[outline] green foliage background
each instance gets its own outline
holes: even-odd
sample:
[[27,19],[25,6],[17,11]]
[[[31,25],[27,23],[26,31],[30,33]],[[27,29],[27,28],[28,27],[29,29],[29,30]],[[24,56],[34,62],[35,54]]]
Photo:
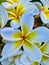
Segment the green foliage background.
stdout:
[[7,1],[5,0],[0,0],[0,4],[3,2]]

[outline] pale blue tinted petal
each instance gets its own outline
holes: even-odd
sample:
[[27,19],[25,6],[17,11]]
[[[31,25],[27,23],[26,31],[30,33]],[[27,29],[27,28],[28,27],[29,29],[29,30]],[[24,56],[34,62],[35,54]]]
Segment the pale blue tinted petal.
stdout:
[[[32,30],[33,24],[34,26],[34,18],[32,14],[33,13],[28,12],[24,14],[21,19],[21,24],[22,34],[25,34],[23,35],[28,34],[29,31]],[[27,31],[27,32],[26,33],[26,31]]]
[[37,7],[39,10],[40,11],[41,11],[43,7],[42,8],[42,4],[39,2],[34,2],[34,3]]
[[27,57],[25,53],[23,54],[22,54],[20,58],[20,62],[25,65],[28,64],[26,65],[30,65],[32,62],[32,60]]
[[42,11],[40,14],[41,19],[43,23],[48,24],[49,23],[49,19],[46,19],[44,12]]
[[16,65],[23,65],[20,61],[20,56],[17,56],[16,60],[14,61]]
[[1,34],[4,39],[8,41],[17,41],[21,39],[21,31],[18,29],[16,29],[16,30],[10,27],[8,28],[6,28],[2,29]]
[[17,6],[17,4],[16,3],[12,4],[11,4],[7,2],[3,2],[2,5],[2,6],[7,9],[11,9]]
[[40,62],[42,57],[42,54],[40,50],[37,46],[33,44],[29,41],[25,41],[23,47],[25,52],[27,56],[33,60],[33,61]]
[[39,11],[37,7],[34,3],[28,3],[28,7],[27,5],[26,8],[28,12],[32,12],[33,16],[34,16],[39,14]]
[[45,42],[49,40],[49,29],[45,27],[39,27],[33,30],[28,34],[27,39],[31,41],[32,42]]
[[12,20],[10,24],[11,26],[11,27],[15,28],[19,28],[20,26],[20,20]]
[[22,51],[20,52],[19,50],[19,53],[15,53],[21,48],[22,44],[22,42],[18,41],[19,42],[11,43],[7,43],[4,47],[1,54],[3,56],[2,60],[11,56],[17,55],[23,53]]
[[1,62],[2,64],[3,65],[9,65],[11,63],[7,60],[9,59],[6,59]]
[[3,28],[6,24],[8,20],[8,16],[7,11],[3,8],[5,7],[0,6],[0,14],[2,25]]

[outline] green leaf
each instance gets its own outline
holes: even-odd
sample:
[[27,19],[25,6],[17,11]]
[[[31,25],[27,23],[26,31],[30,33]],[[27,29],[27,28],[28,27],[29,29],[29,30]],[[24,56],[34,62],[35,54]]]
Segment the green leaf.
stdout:
[[0,0],[0,5],[2,2],[6,2],[6,0]]

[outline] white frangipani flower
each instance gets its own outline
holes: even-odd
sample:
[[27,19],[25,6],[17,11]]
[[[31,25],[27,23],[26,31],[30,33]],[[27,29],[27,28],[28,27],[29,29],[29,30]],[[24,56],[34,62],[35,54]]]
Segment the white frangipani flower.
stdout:
[[[36,6],[38,7],[40,11],[40,14],[41,20],[44,22],[42,23],[49,24],[49,0],[39,0],[43,3],[41,4],[40,2],[35,2]],[[43,4],[43,7],[42,5]]]
[[[1,32],[2,37],[6,40],[10,42],[8,43],[4,46],[2,53],[2,56],[4,56],[9,55],[7,56],[13,55],[13,53],[17,52],[23,45],[24,52],[25,50],[26,55],[34,61],[40,62],[39,61],[41,60],[42,56],[42,54],[38,47],[34,44],[32,43],[35,42],[44,42],[48,40],[49,38],[49,29],[48,29],[45,27],[41,27],[37,28],[34,30],[32,30],[32,28],[34,24],[34,18],[31,13],[25,13],[22,18],[21,21],[21,30],[18,29],[14,29],[10,27],[8,28],[4,28]],[[6,35],[5,36],[5,34],[6,34]],[[8,50],[8,51],[7,52],[7,50]],[[6,52],[6,55],[5,54]]]
[[[6,9],[8,13],[8,17],[11,21],[10,25],[14,28],[16,28],[20,27],[21,22],[20,21],[21,18],[25,12],[32,12],[33,16],[36,15],[40,14],[39,13],[39,10],[38,9],[33,3],[29,2],[31,0],[20,0],[17,4],[17,6],[12,8],[12,6],[9,10],[9,8],[6,8],[6,5],[3,5],[3,8],[5,6]],[[7,4],[7,3],[6,2],[6,4]],[[7,7],[8,7],[9,6],[7,6]]]

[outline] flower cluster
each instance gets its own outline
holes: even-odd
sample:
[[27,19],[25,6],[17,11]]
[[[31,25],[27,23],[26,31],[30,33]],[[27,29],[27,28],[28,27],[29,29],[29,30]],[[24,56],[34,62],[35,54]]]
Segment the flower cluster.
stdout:
[[[49,1],[47,0],[48,1],[44,0],[40,0],[40,2],[31,2],[31,0],[6,0],[6,2],[2,2],[0,6],[0,38],[2,38],[0,43],[1,44],[2,44],[1,42],[6,43],[3,48],[1,54],[2,57],[0,59],[1,65],[49,65]],[[41,21],[38,21],[41,23],[42,20],[42,25],[36,28],[36,27],[34,28],[35,23],[35,19],[39,19],[37,18],[41,18]],[[46,27],[45,25],[46,23]]]

